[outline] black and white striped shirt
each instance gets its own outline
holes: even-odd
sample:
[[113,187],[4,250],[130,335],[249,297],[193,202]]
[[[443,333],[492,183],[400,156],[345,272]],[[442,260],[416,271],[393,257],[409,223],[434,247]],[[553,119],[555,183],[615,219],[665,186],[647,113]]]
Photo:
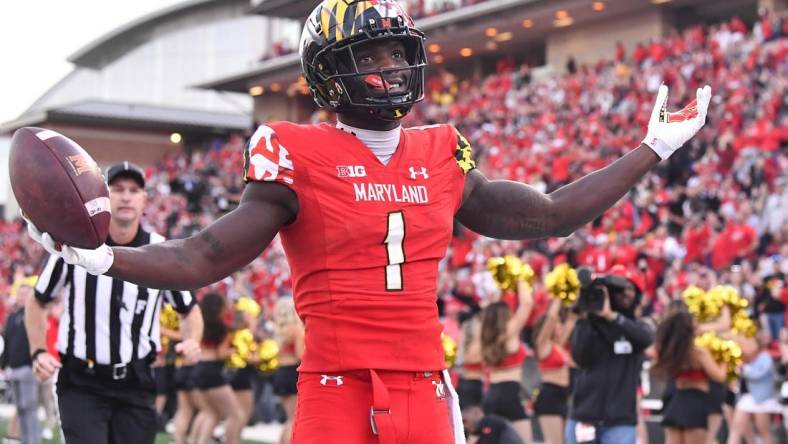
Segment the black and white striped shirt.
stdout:
[[[90,360],[98,364],[121,364],[148,357],[152,350],[160,350],[160,330],[159,315],[163,297],[181,314],[187,314],[196,302],[191,292],[148,289],[122,280],[103,275],[97,276],[90,274],[83,268],[67,264],[59,257],[53,255],[48,259],[35,287],[35,296],[41,303],[48,303],[60,295],[63,289],[64,310],[59,323],[57,347],[61,354],[84,360]],[[123,246],[136,247],[164,241],[161,235],[140,228],[132,242]],[[106,243],[111,246],[116,245],[109,238]]]

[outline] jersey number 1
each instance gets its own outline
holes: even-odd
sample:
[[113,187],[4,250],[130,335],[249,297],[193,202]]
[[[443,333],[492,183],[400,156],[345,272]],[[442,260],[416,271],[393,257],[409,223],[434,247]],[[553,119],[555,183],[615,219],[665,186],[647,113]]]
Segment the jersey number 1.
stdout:
[[386,291],[403,291],[403,282],[402,265],[405,261],[405,255],[403,246],[405,234],[405,228],[404,213],[400,211],[388,213],[387,226],[387,235],[383,242],[386,248],[388,263],[385,270]]

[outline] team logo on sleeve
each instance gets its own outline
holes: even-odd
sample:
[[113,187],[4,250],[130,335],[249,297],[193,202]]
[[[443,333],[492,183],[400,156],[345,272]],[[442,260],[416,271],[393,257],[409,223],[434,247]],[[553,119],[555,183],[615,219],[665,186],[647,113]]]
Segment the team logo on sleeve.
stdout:
[[475,161],[472,158],[472,150],[468,141],[459,131],[455,130],[457,137],[457,145],[455,151],[455,158],[457,163],[463,172],[463,173],[467,173],[476,167]]
[[289,157],[289,151],[282,145],[273,129],[262,124],[250,139],[245,155],[245,181],[279,181],[289,184],[293,184],[293,163]]

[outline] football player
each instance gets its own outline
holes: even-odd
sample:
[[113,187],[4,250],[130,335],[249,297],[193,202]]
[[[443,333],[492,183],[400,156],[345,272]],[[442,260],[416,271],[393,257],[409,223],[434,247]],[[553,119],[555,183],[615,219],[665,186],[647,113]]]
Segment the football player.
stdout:
[[[299,371],[298,400],[293,428],[292,443],[464,443],[460,415],[444,367],[441,331],[435,300],[438,265],[450,241],[454,219],[482,235],[502,239],[528,239],[568,235],[609,208],[647,172],[692,137],[703,126],[711,94],[709,86],[697,91],[697,99],[676,115],[666,113],[667,87],[660,88],[644,143],[614,163],[547,195],[519,182],[487,180],[475,167],[469,142],[450,124],[404,129],[399,122],[424,95],[425,38],[394,0],[324,0],[309,16],[304,27],[300,51],[304,75],[318,105],[337,112],[338,124],[300,125],[281,121],[260,126],[249,141],[245,158],[246,187],[239,207],[192,237],[136,248],[77,249],[65,246],[55,253],[95,274],[106,274],[153,288],[191,289],[218,281],[256,258],[279,232],[293,273],[295,306],[306,327],[306,348]],[[51,253],[56,251],[51,236],[30,230]]]

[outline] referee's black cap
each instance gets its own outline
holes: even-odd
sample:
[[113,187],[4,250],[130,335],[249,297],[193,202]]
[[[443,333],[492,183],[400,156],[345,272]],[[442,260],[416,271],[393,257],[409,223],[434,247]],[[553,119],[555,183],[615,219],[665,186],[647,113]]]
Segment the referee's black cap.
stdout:
[[110,184],[116,179],[120,177],[130,178],[136,181],[142,189],[145,187],[145,174],[141,167],[127,161],[123,161],[112,165],[108,168],[106,173],[107,183]]

